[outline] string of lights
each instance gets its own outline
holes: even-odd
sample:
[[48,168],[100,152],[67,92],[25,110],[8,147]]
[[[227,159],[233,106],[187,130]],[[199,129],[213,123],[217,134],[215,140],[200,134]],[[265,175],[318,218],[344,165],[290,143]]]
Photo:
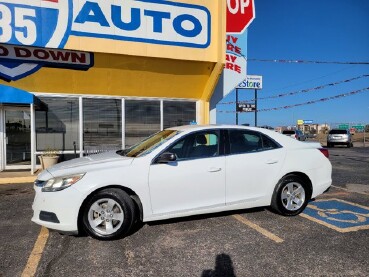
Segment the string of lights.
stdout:
[[[306,93],[308,92],[315,91],[323,89],[327,87],[339,85],[339,84],[352,82],[359,79],[369,77],[368,73],[363,75],[359,76],[348,79],[335,82],[321,85],[316,87],[305,89],[295,91],[286,93],[282,93],[270,96],[262,97],[258,97],[257,101],[258,100],[262,100],[279,98],[287,96],[290,96],[302,93]],[[224,102],[218,104],[220,105],[229,104],[233,104],[236,102],[232,101],[234,102]],[[250,99],[252,100],[244,101],[239,101],[239,103],[249,102],[253,102],[256,100],[254,99]]]
[[[259,112],[274,111],[277,110],[288,109],[300,106],[308,105],[313,104],[320,102],[324,102],[327,101],[341,98],[354,95],[360,93],[369,91],[369,87],[358,90],[349,92],[337,95],[314,100],[301,103],[294,104],[285,106],[270,108],[260,109],[256,111]],[[219,111],[217,112],[224,113],[236,113],[236,111]]]
[[258,62],[265,62],[284,63],[295,63],[314,64],[336,64],[355,65],[369,65],[369,61],[360,61],[356,62],[352,61],[324,61],[304,60],[295,60],[275,59],[246,59],[247,61]]
[[[369,61],[329,61],[309,60],[300,60],[280,59],[265,59],[247,58],[244,54],[240,53],[235,53],[239,56],[243,56],[246,60],[246,61],[255,62],[263,62],[284,63],[292,63],[313,64],[331,64],[350,65],[369,65]],[[228,45],[235,45],[230,42],[231,41],[226,41],[227,46]],[[227,52],[231,53],[234,51],[229,50]]]

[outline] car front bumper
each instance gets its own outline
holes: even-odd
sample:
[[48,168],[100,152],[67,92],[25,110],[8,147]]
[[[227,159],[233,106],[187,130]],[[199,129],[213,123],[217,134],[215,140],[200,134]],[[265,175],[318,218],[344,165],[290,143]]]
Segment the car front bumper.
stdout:
[[78,233],[78,216],[80,207],[83,201],[82,193],[72,187],[69,187],[61,191],[51,192],[42,192],[40,187],[34,186],[36,193],[32,207],[33,213],[32,221],[47,228],[63,232],[74,233]]

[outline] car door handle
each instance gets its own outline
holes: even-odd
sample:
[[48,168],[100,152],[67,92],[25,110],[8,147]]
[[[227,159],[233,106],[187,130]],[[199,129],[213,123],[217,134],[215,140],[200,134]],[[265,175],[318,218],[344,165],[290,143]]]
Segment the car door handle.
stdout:
[[208,169],[208,172],[216,172],[221,171],[221,168],[216,167],[212,167]]
[[265,163],[268,164],[275,164],[279,162],[278,160],[269,160]]

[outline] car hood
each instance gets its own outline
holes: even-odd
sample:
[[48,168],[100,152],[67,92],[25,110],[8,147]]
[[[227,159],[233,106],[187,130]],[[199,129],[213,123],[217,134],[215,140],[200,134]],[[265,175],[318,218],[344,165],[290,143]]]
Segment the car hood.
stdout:
[[59,163],[41,172],[38,176],[38,180],[47,180],[54,177],[64,176],[69,175],[83,173],[94,170],[99,170],[105,168],[111,168],[115,166],[127,166],[131,164],[134,158],[119,155],[114,151],[102,153],[75,159]]

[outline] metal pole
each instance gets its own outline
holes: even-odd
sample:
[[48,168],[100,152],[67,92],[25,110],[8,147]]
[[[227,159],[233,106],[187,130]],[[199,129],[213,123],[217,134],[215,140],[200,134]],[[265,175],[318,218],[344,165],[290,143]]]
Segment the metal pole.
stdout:
[[257,89],[255,89],[255,127],[257,127]]
[[238,88],[236,88],[236,125],[238,125],[238,113],[237,109],[238,105]]
[[31,139],[30,137],[31,143],[31,175],[34,175],[34,173],[36,170],[36,156],[35,151],[36,153],[36,147],[35,120],[35,110],[33,102],[30,106],[30,129]]
[[363,144],[364,148],[366,145],[365,146],[366,136],[366,124],[364,127],[364,133]]

